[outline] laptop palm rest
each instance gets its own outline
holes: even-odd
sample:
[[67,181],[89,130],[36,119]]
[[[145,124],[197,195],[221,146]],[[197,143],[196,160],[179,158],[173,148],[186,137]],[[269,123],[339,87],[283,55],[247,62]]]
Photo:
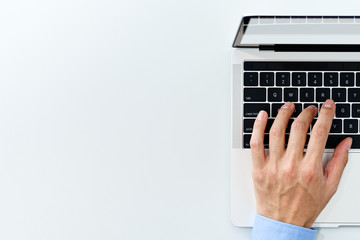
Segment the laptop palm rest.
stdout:
[[[344,225],[348,226],[351,225],[359,225],[360,215],[360,207],[358,207],[360,202],[360,185],[359,178],[360,172],[358,171],[360,168],[360,153],[353,153],[349,155],[348,163],[345,169],[337,191],[326,207],[319,216],[315,222],[314,226],[334,225],[334,227]],[[332,155],[332,153],[324,153],[324,161],[327,161]]]

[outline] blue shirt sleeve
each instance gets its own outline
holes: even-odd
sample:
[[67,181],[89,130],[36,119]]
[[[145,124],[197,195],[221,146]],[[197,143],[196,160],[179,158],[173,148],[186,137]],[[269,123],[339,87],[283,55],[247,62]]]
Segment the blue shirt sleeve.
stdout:
[[255,240],[296,240],[314,240],[317,232],[317,230],[302,227],[274,220],[257,214],[255,218],[254,226],[253,227],[251,240]]

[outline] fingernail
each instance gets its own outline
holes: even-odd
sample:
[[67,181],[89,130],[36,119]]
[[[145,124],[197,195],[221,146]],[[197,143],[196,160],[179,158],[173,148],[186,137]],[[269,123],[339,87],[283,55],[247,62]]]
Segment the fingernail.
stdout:
[[265,111],[264,113],[263,109],[262,112],[261,110],[257,116],[257,120],[260,120],[264,118]]
[[347,148],[348,152],[349,151],[352,145],[353,140],[351,137],[351,141],[348,141]]
[[281,108],[290,108],[291,104],[291,102],[288,102],[284,104]]
[[313,105],[311,105],[306,108],[309,108],[315,110],[317,109],[317,107]]
[[312,105],[311,105],[306,108],[312,109],[314,117],[318,114],[318,110],[316,106]]
[[334,104],[334,102],[332,100],[328,99],[328,101],[327,99],[323,105],[324,108],[332,108]]

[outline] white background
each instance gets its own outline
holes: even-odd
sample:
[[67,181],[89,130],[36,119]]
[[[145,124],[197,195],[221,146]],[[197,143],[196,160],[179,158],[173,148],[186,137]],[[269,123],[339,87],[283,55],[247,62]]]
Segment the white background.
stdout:
[[[359,7],[357,1],[287,1],[153,0],[131,0],[113,1],[107,0],[17,1],[0,2],[0,239],[37,239],[134,239],[158,240],[203,239],[210,240],[250,239],[250,229],[242,229],[232,226],[230,219],[230,66],[231,45],[241,18],[245,14],[356,14]],[[360,232],[360,228],[321,229],[316,239],[354,239]]]

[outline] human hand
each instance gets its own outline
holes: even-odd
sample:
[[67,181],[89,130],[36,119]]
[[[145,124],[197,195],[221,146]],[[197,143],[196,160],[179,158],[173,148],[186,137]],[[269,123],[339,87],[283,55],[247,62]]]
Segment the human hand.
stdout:
[[264,143],[264,133],[268,117],[265,111],[260,112],[254,124],[252,136],[250,142],[253,164],[252,171],[257,207],[257,213],[266,217],[294,225],[310,228],[318,216],[336,191],[343,171],[347,163],[348,153],[352,143],[352,138],[345,138],[335,149],[332,157],[323,170],[322,162],[325,146],[335,112],[335,103],[331,100],[327,100],[323,105],[318,118],[311,133],[306,154],[304,150],[308,129],[313,119],[317,115],[318,109],[314,106],[310,106],[302,111],[292,124],[287,148],[285,148],[285,132],[288,121],[294,110],[294,104],[289,102],[283,105],[270,129],[269,150],[269,155],[265,156]]

